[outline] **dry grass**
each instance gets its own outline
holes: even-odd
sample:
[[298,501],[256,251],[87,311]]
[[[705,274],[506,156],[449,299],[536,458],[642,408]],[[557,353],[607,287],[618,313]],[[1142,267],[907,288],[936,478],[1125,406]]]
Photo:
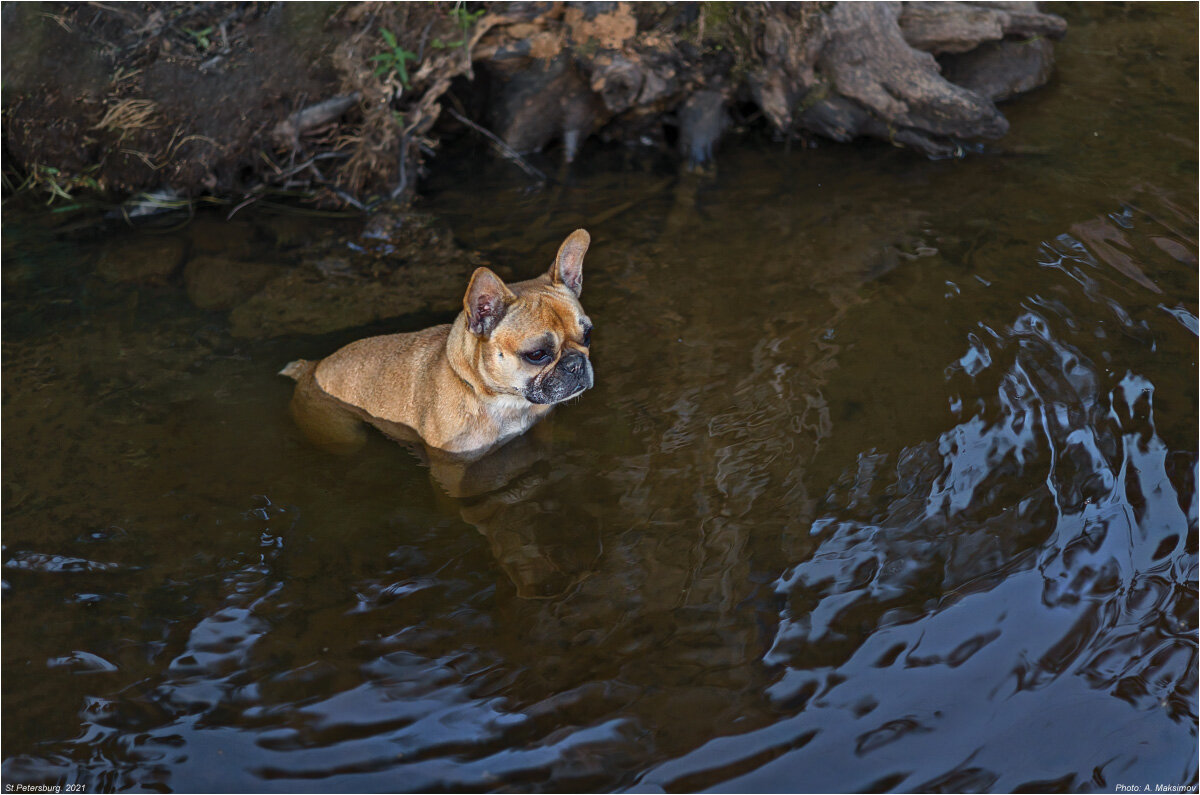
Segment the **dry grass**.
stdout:
[[[359,122],[342,127],[334,148],[351,154],[338,171],[337,182],[350,193],[383,192],[396,196],[415,187],[416,174],[411,171],[419,164],[421,144],[432,145],[427,136],[441,109],[439,101],[456,75],[471,75],[471,49],[495,22],[489,15],[475,21],[469,30],[460,29],[450,13],[455,3],[368,3],[353,4],[344,12],[343,21],[356,27],[356,32],[345,38],[332,57],[342,77],[341,94],[358,93],[361,97]],[[403,86],[395,73],[375,75],[370,57],[381,50],[380,32],[384,28],[392,32],[402,48],[418,55],[410,68],[411,80]],[[442,41],[460,40],[462,45],[446,46]]]
[[141,129],[154,128],[157,124],[155,118],[157,107],[154,102],[144,99],[125,99],[117,102],[108,109],[100,120],[91,128],[103,131],[119,132],[122,138],[134,131]]

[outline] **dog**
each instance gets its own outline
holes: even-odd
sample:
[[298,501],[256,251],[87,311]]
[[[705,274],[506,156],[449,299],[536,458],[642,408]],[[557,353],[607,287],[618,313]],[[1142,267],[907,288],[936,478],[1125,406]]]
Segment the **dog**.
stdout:
[[580,305],[583,260],[591,241],[588,232],[579,228],[564,240],[549,271],[538,278],[507,285],[486,266],[476,269],[464,295],[463,310],[453,322],[414,332],[371,337],[351,343],[319,361],[296,360],[279,372],[298,381],[292,405],[296,417],[329,397],[394,438],[421,442],[436,451],[456,456],[478,457],[526,431],[549,413],[554,405],[577,396],[595,384],[590,355],[592,323]]

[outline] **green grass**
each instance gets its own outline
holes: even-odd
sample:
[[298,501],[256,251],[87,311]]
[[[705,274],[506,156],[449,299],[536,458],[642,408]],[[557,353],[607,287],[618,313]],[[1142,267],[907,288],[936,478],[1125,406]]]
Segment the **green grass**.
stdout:
[[417,60],[417,54],[400,46],[395,37],[389,30],[380,28],[380,33],[390,50],[372,56],[369,60],[378,62],[374,72],[375,77],[382,76],[394,71],[405,88],[410,87],[410,78],[407,68],[408,62]]
[[461,37],[458,41],[448,42],[436,37],[430,44],[437,49],[446,49],[456,47],[466,47],[469,39],[468,33],[478,19],[486,13],[486,9],[481,9],[473,12],[458,4],[449,13],[461,32]]

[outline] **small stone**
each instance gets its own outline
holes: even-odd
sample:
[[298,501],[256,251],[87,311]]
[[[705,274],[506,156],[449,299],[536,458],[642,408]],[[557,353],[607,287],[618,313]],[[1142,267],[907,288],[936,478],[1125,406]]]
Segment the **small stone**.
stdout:
[[101,256],[97,268],[98,274],[108,281],[122,283],[135,283],[161,285],[167,282],[182,262],[185,248],[184,241],[176,237],[154,237],[146,236],[127,239],[109,245]]
[[461,307],[462,295],[469,279],[470,271],[454,268],[430,269],[405,274],[402,278],[383,281],[340,279],[330,281],[315,273],[297,270],[290,271],[270,281],[260,292],[234,309],[231,315],[232,333],[235,338],[270,337],[288,334],[317,334],[364,325],[380,320],[416,312],[449,312]]
[[190,233],[192,250],[196,252],[215,253],[246,259],[251,258],[255,252],[255,227],[247,222],[232,220],[228,221],[216,217],[204,215],[196,218],[186,230]]
[[396,216],[386,213],[376,213],[370,217],[364,227],[362,237],[379,240],[386,240],[391,238],[395,229],[401,225]]
[[309,218],[292,215],[276,215],[258,219],[259,227],[274,239],[277,247],[290,248],[305,244],[313,238],[314,232],[314,226]]
[[388,213],[369,220],[363,233],[353,238],[330,239],[307,248],[301,266],[281,271],[246,301],[236,306],[230,316],[233,338],[260,338],[294,334],[318,334],[360,326],[413,313],[454,313],[461,309],[462,298],[474,269],[487,263],[479,254],[456,246],[450,233],[425,215],[415,213],[397,214]]
[[254,262],[242,262],[224,257],[211,255],[201,255],[191,259],[185,269],[184,278],[189,298],[197,307],[207,310],[225,310],[233,308],[253,295],[269,281],[284,270],[279,266]]

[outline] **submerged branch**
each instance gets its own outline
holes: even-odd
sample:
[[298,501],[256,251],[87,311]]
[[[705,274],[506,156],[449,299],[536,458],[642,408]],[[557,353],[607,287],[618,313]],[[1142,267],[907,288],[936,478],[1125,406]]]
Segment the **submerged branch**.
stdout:
[[482,126],[462,115],[452,108],[446,107],[446,112],[455,119],[484,136],[494,143],[502,154],[521,168],[528,175],[542,182],[546,182],[550,179],[541,171],[532,165],[496,135]]

